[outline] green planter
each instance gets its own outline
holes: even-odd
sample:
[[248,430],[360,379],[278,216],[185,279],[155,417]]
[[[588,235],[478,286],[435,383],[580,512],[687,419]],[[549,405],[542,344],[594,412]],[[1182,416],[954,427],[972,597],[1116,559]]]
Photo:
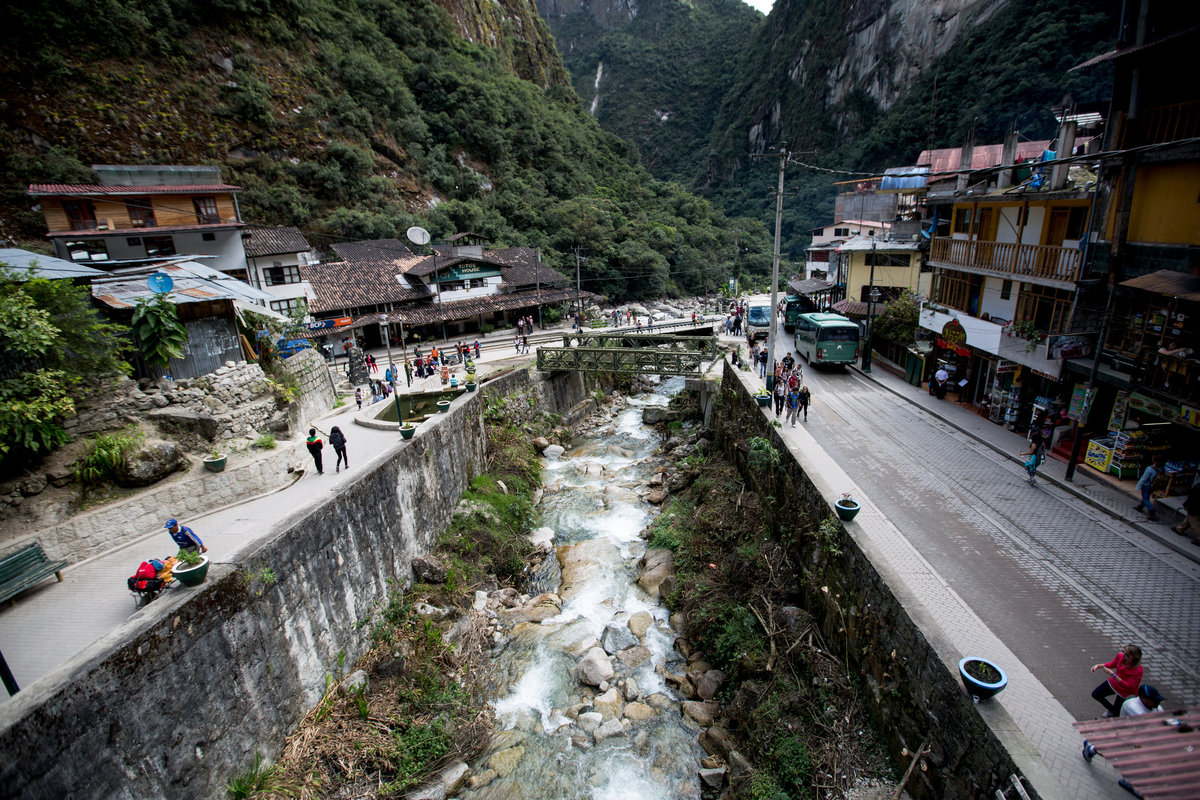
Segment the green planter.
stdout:
[[445,400],[437,401],[437,405],[439,413],[445,413],[449,411],[451,403],[451,401]]
[[402,438],[405,440],[411,440],[415,433],[417,427],[406,423],[399,428]]
[[223,455],[218,458],[207,457],[203,459],[204,468],[215,473],[223,472],[226,466],[227,460],[227,455]]
[[771,399],[771,395],[755,395],[755,399],[756,399],[760,407],[766,407],[770,405]]
[[209,561],[206,556],[201,556],[202,560],[200,564],[194,566],[190,566],[182,562],[178,562],[172,570],[172,574],[182,585],[193,587],[200,585],[206,578],[209,567]]
[[476,391],[477,384],[474,382],[468,382],[466,385],[467,391],[472,392]]
[[838,500],[835,504],[835,511],[841,520],[848,522],[854,519],[861,509],[861,505],[857,502],[852,500]]

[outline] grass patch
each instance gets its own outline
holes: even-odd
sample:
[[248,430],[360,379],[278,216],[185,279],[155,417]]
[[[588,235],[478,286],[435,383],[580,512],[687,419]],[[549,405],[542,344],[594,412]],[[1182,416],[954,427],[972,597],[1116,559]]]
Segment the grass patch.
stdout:
[[253,442],[253,446],[260,449],[274,449],[277,445],[276,437],[272,434],[268,433],[260,436]]

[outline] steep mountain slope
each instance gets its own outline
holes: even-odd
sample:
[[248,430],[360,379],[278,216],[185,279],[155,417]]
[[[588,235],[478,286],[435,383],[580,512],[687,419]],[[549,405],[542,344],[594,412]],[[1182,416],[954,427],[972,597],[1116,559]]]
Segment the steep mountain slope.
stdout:
[[[703,288],[703,270],[731,261],[720,213],[674,186],[658,183],[636,164],[629,146],[601,129],[578,103],[547,30],[526,0],[121,0],[25,3],[4,33],[10,58],[0,65],[0,145],[3,149],[3,233],[35,242],[45,228],[23,189],[28,182],[91,181],[89,163],[205,163],[222,165],[226,178],[245,187],[240,204],[248,222],[299,224],[318,245],[341,239],[394,236],[418,221],[438,236],[469,229],[502,244],[542,247],[551,264],[563,263],[573,243],[586,248],[585,288],[621,297]],[[740,227],[763,233],[760,225],[748,221]],[[770,250],[762,235],[755,249]]]
[[765,18],[740,0],[647,0],[637,3],[620,0],[539,0],[539,11],[551,27],[580,97],[602,125],[637,146],[642,163],[658,176],[693,183],[704,174],[710,126],[737,73],[738,60]]

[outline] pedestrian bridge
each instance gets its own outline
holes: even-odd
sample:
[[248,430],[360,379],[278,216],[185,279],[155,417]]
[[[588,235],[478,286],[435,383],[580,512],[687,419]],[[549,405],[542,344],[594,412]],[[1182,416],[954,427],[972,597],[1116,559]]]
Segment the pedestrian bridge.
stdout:
[[[563,334],[563,347],[539,347],[537,351],[537,368],[544,371],[576,371],[624,374],[648,374],[697,376],[701,374],[703,362],[715,360],[720,354],[719,343],[711,325],[684,322],[654,327],[653,331],[619,333],[615,330],[591,331]],[[677,332],[662,332],[669,327]]]

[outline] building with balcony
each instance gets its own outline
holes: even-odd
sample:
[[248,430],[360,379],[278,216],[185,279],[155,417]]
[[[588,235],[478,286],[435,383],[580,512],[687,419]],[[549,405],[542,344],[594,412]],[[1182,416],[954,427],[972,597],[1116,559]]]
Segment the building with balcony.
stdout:
[[105,268],[101,262],[120,262],[185,255],[203,257],[204,264],[248,281],[247,263],[241,239],[242,223],[236,197],[240,187],[222,183],[218,167],[190,166],[127,166],[95,165],[98,184],[33,184],[27,192],[39,201],[57,257]]
[[301,275],[300,269],[319,260],[302,233],[295,227],[249,227],[241,234],[250,274],[250,283],[273,297],[268,303],[271,309],[283,315],[288,315],[302,308],[306,310],[315,297],[311,285]]
[[810,246],[806,250],[805,279],[821,279],[845,286],[845,272],[844,265],[838,254],[838,249],[843,243],[856,236],[881,236],[888,231],[891,223],[868,220],[839,220],[832,224],[813,229]]

